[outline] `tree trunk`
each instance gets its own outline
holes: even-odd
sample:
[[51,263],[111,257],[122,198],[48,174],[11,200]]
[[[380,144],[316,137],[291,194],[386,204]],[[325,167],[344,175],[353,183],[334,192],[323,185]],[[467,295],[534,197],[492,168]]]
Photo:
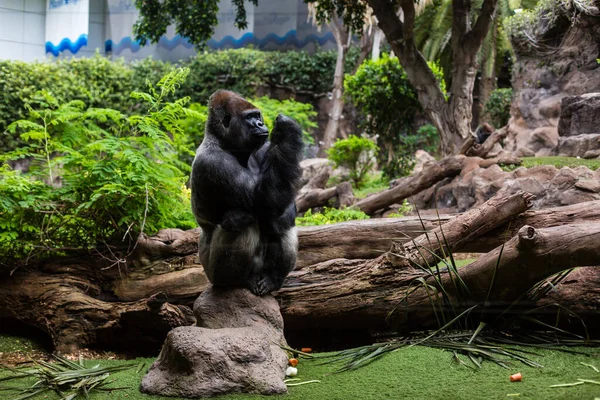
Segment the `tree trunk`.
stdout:
[[473,89],[477,70],[476,55],[489,28],[495,11],[497,0],[485,0],[478,18],[473,27],[468,18],[471,5],[470,0],[453,0],[452,38],[453,68],[449,100],[447,101],[425,59],[414,44],[414,23],[415,13],[414,2],[410,0],[401,0],[404,21],[400,20],[395,11],[395,2],[384,0],[367,0],[379,22],[379,26],[385,34],[387,39],[416,90],[420,102],[425,112],[440,133],[443,154],[447,155],[455,153],[457,149],[471,134],[470,126],[472,117]]
[[[486,40],[487,44],[483,49],[481,59],[480,77],[478,85],[479,87],[479,98],[478,111],[479,119],[472,124],[474,126],[478,126],[485,122],[492,123],[489,120],[489,116],[485,114],[485,106],[490,96],[496,85],[495,78],[495,73],[496,45],[498,26],[498,21],[496,20],[487,35]],[[499,129],[500,127],[493,127]]]
[[327,152],[332,146],[337,136],[339,129],[339,122],[342,116],[344,105],[343,91],[344,71],[344,61],[348,46],[346,42],[349,35],[338,18],[334,16],[328,26],[331,30],[336,40],[337,54],[332,93],[332,107],[323,138],[323,143],[319,148],[318,157],[327,157]]

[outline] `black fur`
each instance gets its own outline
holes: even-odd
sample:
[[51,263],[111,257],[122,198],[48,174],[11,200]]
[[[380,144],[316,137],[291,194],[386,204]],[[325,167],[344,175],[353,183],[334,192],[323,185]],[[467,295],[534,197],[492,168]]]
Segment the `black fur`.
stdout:
[[475,132],[475,143],[479,144],[483,144],[494,131],[493,127],[487,123],[484,123],[478,127]]
[[257,295],[263,295],[281,287],[285,278],[295,265],[297,252],[297,241],[295,229],[295,203],[296,187],[301,175],[300,162],[303,148],[301,127],[294,121],[282,115],[277,116],[269,143],[260,111],[236,93],[225,91],[217,91],[211,97],[204,141],[198,149],[192,167],[191,183],[192,197],[192,209],[202,231],[199,247],[199,256],[209,279],[215,286],[246,287]]

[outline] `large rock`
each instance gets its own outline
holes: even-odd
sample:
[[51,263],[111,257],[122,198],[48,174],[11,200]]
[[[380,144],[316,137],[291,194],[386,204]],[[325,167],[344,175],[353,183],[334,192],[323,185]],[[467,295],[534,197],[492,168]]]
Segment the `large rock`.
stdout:
[[503,171],[499,166],[495,165],[488,168],[474,168],[452,179],[447,179],[409,199],[412,204],[416,204],[418,208],[423,209],[433,208],[444,209],[451,207],[461,212],[484,203],[497,193],[503,191],[514,193],[520,190],[531,193],[536,196],[533,206],[538,209],[549,207],[569,205],[592,200],[600,200],[600,170],[593,172],[586,167],[566,168],[557,169],[553,166],[544,165],[531,168],[522,167],[510,172]]
[[330,172],[333,170],[331,162],[326,158],[310,158],[301,161],[300,166],[302,170],[302,176],[301,180],[300,185],[303,186],[311,179],[326,170]]
[[165,396],[197,398],[240,392],[245,393],[257,393],[265,395],[286,393],[287,389],[283,381],[287,359],[283,351],[273,353],[273,348],[264,332],[249,327],[239,328],[210,329],[192,326],[175,328],[168,334],[158,359],[154,362],[146,376],[142,379],[141,392]]
[[587,134],[600,134],[600,93],[588,93],[580,96],[568,96],[563,98],[561,104],[561,113],[558,128],[558,133],[560,137]]
[[583,135],[560,137],[555,152],[559,156],[581,157],[592,158],[589,156],[595,154],[596,150],[600,149],[600,134],[581,134]]
[[[535,37],[539,43],[561,43],[554,52],[542,54],[531,50],[530,46],[521,47],[518,43],[513,43],[516,55],[512,78],[512,85],[514,92],[507,137],[504,142],[504,149],[515,152],[522,148],[526,148],[539,156],[552,154],[553,148],[558,142],[558,129],[562,98],[569,96],[577,96],[593,92],[600,92],[600,75],[596,59],[600,51],[600,43],[598,39],[600,30],[600,18],[581,14],[575,20],[549,27],[543,25],[548,23],[548,18],[540,18],[538,22],[540,26],[535,29],[542,37]],[[589,126],[587,120],[576,123],[582,127]],[[565,21],[557,17],[556,21]]]
[[226,289],[217,289],[211,286],[199,296],[194,305],[194,314],[197,320],[197,326],[183,327],[176,328],[169,333],[158,358],[142,381],[141,388],[142,392],[159,395],[197,398],[232,393],[256,393],[265,395],[287,393],[287,388],[283,381],[288,360],[287,354],[278,345],[287,345],[283,333],[283,321],[277,301],[270,295],[259,297],[252,294],[249,290],[240,288]]

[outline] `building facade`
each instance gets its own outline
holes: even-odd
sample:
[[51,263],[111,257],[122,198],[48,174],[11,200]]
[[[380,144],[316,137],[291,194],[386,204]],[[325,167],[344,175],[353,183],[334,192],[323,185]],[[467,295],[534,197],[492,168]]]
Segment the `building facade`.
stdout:
[[[173,61],[187,58],[196,53],[193,46],[170,27],[157,44],[141,46],[133,37],[132,28],[139,15],[133,0],[0,0],[0,59],[31,61],[75,56],[80,57],[90,56],[96,53],[133,60],[152,56],[157,59]],[[326,28],[320,31],[307,21],[308,11],[304,0],[259,0],[259,6],[246,5],[248,25],[246,30],[239,30],[233,26],[235,10],[230,0],[221,0],[217,27],[207,46],[212,49],[251,47],[267,50],[303,49],[311,52],[318,48],[335,48],[333,35]]]

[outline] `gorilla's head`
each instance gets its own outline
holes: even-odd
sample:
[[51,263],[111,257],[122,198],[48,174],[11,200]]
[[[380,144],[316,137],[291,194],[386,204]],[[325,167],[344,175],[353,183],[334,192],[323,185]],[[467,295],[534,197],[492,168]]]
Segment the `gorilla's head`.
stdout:
[[221,143],[223,148],[237,151],[252,152],[263,144],[267,140],[269,132],[264,123],[261,111],[237,93],[224,90],[218,90],[210,97],[209,104],[208,120],[206,127],[206,134],[216,136]]

